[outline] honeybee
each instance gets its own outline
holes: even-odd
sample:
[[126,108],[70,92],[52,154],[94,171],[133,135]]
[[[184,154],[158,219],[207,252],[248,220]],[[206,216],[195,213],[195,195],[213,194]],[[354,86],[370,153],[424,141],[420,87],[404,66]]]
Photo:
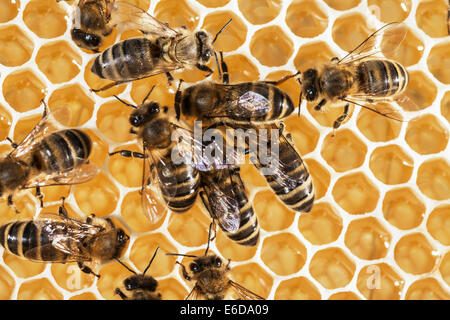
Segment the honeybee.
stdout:
[[101,78],[115,81],[99,89],[91,89],[96,92],[105,90],[121,83],[142,79],[163,73],[167,75],[169,82],[173,81],[172,71],[195,67],[206,72],[208,77],[213,71],[207,65],[215,53],[213,45],[218,36],[231,21],[231,20],[212,38],[210,34],[202,30],[192,32],[183,27],[174,29],[137,7],[120,2],[115,2],[119,9],[113,17],[123,25],[130,29],[139,30],[144,33],[144,37],[138,37],[121,41],[106,50],[96,58],[92,66],[91,71]]
[[[142,142],[143,153],[126,150],[120,150],[110,153],[110,155],[119,154],[126,157],[142,158],[144,162],[141,194],[143,209],[152,223],[159,221],[164,215],[167,208],[179,213],[189,210],[196,200],[200,184],[200,175],[199,170],[208,170],[221,167],[221,163],[207,157],[203,153],[203,145],[201,140],[196,140],[191,130],[176,123],[168,113],[168,107],[162,107],[155,101],[146,102],[154,88],[153,86],[140,105],[136,106],[130,104],[115,96],[122,103],[135,109],[131,114],[129,119],[132,126],[131,132],[137,135]],[[192,161],[185,161],[183,154],[193,155]],[[180,137],[191,143],[178,143]],[[163,199],[164,204],[158,199]]]
[[101,264],[119,258],[127,244],[129,237],[121,228],[117,228],[109,218],[99,218],[92,215],[88,217],[85,222],[69,218],[63,202],[59,209],[58,215],[54,214],[46,214],[44,219],[27,220],[11,222],[0,227],[0,243],[8,252],[25,259],[37,262],[66,263],[75,261],[83,272],[100,277],[85,263],[94,263]]
[[244,184],[239,173],[239,168],[229,168],[231,169],[215,170],[201,173],[202,189],[200,193],[201,198],[210,215],[219,226],[230,239],[241,245],[248,246],[255,246],[259,238],[259,224],[251,203],[248,200]]
[[294,105],[288,94],[281,90],[277,86],[291,78],[296,77],[299,73],[292,75],[288,75],[277,81],[259,81],[239,83],[230,85],[227,64],[224,62],[222,53],[220,53],[222,72],[220,72],[223,83],[218,83],[211,81],[205,81],[191,86],[184,90],[181,90],[182,79],[180,82],[175,98],[175,108],[178,120],[181,115],[189,117],[194,117],[202,119],[208,119],[213,122],[223,122],[225,121],[233,126],[246,126],[252,124],[268,123],[280,121],[290,115],[295,109]]
[[45,186],[56,185],[76,184],[85,182],[91,179],[97,174],[98,170],[96,166],[88,161],[92,146],[92,141],[84,131],[76,129],[59,130],[53,117],[55,113],[61,113],[61,109],[56,110],[53,114],[48,113],[44,100],[44,112],[40,121],[22,142],[18,144],[7,138],[14,149],[8,155],[0,160],[0,196],[8,195],[8,205],[12,207],[18,212],[13,203],[13,196],[18,190],[36,188],[36,195],[40,200],[43,207],[43,197],[40,188]]
[[159,247],[158,246],[149,263],[142,274],[138,274],[123,263],[119,260],[117,260],[121,265],[134,274],[126,278],[123,282],[125,289],[131,293],[131,297],[124,294],[120,288],[115,288],[115,293],[119,295],[123,300],[161,300],[161,293],[156,291],[158,283],[157,280],[152,277],[145,274],[149,268],[153,261],[158,251]]
[[223,261],[217,254],[208,254],[211,237],[211,233],[212,225],[210,225],[208,243],[204,255],[200,256],[189,255],[170,253],[166,255],[171,255],[196,258],[189,265],[189,273],[184,265],[177,261],[181,268],[183,276],[187,281],[195,281],[195,286],[184,300],[223,300],[231,296],[235,295],[241,300],[265,300],[265,299],[240,285],[229,278],[228,274],[231,269],[229,265],[231,261],[229,258],[227,265]]
[[304,96],[307,101],[318,101],[314,109],[319,111],[328,103],[334,103],[338,101],[346,102],[343,114],[337,118],[333,125],[336,130],[348,116],[349,104],[354,104],[370,110],[387,117],[397,120],[402,121],[406,118],[404,112],[392,104],[387,105],[373,104],[379,102],[401,102],[408,105],[408,109],[414,111],[418,108],[403,93],[408,83],[408,72],[402,65],[394,61],[373,56],[381,51],[387,55],[393,53],[398,46],[403,40],[407,32],[407,27],[399,23],[391,23],[382,27],[373,33],[353,50],[341,59],[334,57],[331,62],[326,64],[319,69],[307,69],[301,76],[302,89],[300,99]]

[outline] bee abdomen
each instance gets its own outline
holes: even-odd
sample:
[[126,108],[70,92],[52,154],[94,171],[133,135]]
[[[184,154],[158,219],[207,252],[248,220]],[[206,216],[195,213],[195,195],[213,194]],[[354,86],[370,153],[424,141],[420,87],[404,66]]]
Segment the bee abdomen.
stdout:
[[371,60],[360,63],[357,67],[357,76],[359,91],[372,96],[391,96],[401,92],[404,90],[408,82],[408,74],[406,70],[403,66],[396,62],[388,60]]
[[102,78],[117,81],[129,81],[144,76],[153,70],[155,65],[161,57],[161,49],[151,41],[145,38],[133,38],[122,41],[115,44],[111,47],[107,49],[100,55],[96,58],[92,66],[91,71],[98,76]]
[[48,173],[55,172],[62,172],[69,171],[83,164],[90,155],[92,144],[91,140],[87,134],[80,130],[76,129],[69,129],[56,132],[43,139],[40,144],[34,152],[33,157],[33,166],[37,167],[38,169]]

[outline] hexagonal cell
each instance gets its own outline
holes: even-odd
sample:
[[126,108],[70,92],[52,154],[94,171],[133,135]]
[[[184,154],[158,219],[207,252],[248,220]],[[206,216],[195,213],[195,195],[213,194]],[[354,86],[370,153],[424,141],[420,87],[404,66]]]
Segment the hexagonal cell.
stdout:
[[9,273],[6,269],[1,266],[0,267],[0,299],[5,300],[6,300],[10,299],[14,289],[15,285],[15,281],[14,279]]
[[430,214],[427,221],[427,229],[430,234],[443,245],[450,246],[450,205],[441,205],[433,210]]
[[[332,104],[326,104],[322,110],[315,110],[314,107],[318,104],[315,102],[307,102],[306,106],[307,106],[308,111],[317,122],[321,125],[325,127],[333,128],[335,121],[344,113],[345,103],[341,102],[337,102]],[[354,105],[350,104],[348,112],[348,116],[346,118],[341,124],[341,130],[344,124],[348,122],[351,118],[353,114],[355,109]],[[337,130],[333,129],[333,133],[336,133],[339,129]]]
[[[118,155],[110,157],[108,169],[114,179],[124,186],[133,188],[142,186],[142,179],[143,169],[144,163],[142,159],[136,158],[128,158]],[[115,148],[113,152],[120,150],[129,150],[137,152],[142,152],[142,149],[135,144],[131,145],[126,145]]]
[[411,8],[411,0],[394,0],[396,1],[388,0],[368,0],[367,4],[370,11],[381,21],[386,23],[395,22],[399,22],[405,20],[408,16],[410,12]]
[[404,285],[404,281],[387,263],[380,263],[382,264],[368,265],[361,269],[358,275],[357,282],[357,287],[367,300],[399,300]]
[[[229,73],[230,83],[236,83],[254,81],[258,81],[260,76],[258,68],[254,65],[248,57],[242,54],[233,54],[235,55],[226,56],[224,59],[228,67]],[[214,72],[213,79],[216,81],[218,77],[218,74]]]
[[321,245],[328,244],[336,240],[339,236],[343,227],[342,219],[333,207],[328,203],[322,202],[320,203],[316,203],[310,212],[299,217],[298,228],[304,237],[310,242],[315,245]]
[[[112,263],[102,267],[99,272],[100,277],[96,284],[98,291],[105,299],[112,300],[120,300],[121,298],[115,293],[115,289],[119,287],[124,291],[123,286],[123,281],[131,275],[130,271],[125,268],[120,264],[116,262],[117,263]],[[147,273],[152,276],[151,270]],[[157,265],[155,262],[155,266]]]
[[222,7],[226,5],[231,0],[198,0],[196,1],[207,7],[211,8]]
[[346,286],[352,280],[355,270],[355,265],[353,262],[340,248],[333,247],[331,248],[327,248],[319,251],[313,256],[309,266],[310,273],[321,285],[327,289],[334,289]]
[[21,258],[17,256],[4,251],[3,256],[3,260],[6,265],[12,270],[17,277],[23,278],[27,278],[35,276],[43,272],[46,266],[46,263],[33,262]]
[[8,137],[12,121],[12,117],[8,111],[1,104],[0,107],[0,141],[2,141],[7,137]]
[[350,13],[339,16],[335,21],[332,27],[332,37],[335,43],[342,49],[348,52],[352,50],[368,37],[371,33],[376,31],[368,27],[366,17],[365,17],[359,13]]
[[115,100],[102,104],[97,112],[97,116],[96,125],[100,132],[108,138],[116,142],[123,142],[132,141],[136,139],[136,135],[131,134],[130,131],[131,125],[129,121],[129,117],[132,110],[132,108],[126,106],[122,103],[116,100]]
[[21,284],[17,294],[17,300],[63,300],[64,298],[62,294],[56,289],[46,277],[38,279],[27,281]]
[[21,142],[30,132],[37,124],[42,117],[42,115],[33,115],[31,116],[21,117],[16,124],[14,128],[13,141],[17,141],[17,143]]
[[249,190],[253,190],[253,187],[267,187],[267,182],[263,175],[260,174],[260,173],[253,164],[249,163],[246,158],[245,164],[241,165],[240,168],[240,174],[246,186]]
[[17,16],[19,8],[20,8],[20,1],[18,0],[0,0],[0,23],[3,23],[13,19]]
[[345,245],[353,254],[362,259],[370,260],[379,259],[385,257],[390,246],[391,238],[390,234],[376,218],[371,217],[361,219],[353,220],[348,226],[345,236]]
[[439,268],[439,270],[443,280],[448,284],[446,285],[450,285],[450,251],[445,254],[445,255],[442,259]]
[[446,159],[435,158],[437,159],[430,160],[423,163],[419,168],[416,182],[421,192],[428,197],[437,200],[448,200],[450,197],[450,167]]
[[94,107],[95,102],[81,86],[77,84],[70,85],[59,88],[52,92],[52,93],[48,100],[48,104],[51,111],[59,109],[64,109],[64,114],[68,118],[61,119],[56,116],[55,117],[62,125],[71,127],[80,126],[86,123],[93,115]]
[[307,278],[303,277],[296,277],[280,282],[276,290],[274,298],[276,300],[320,300],[321,296],[319,291]]
[[212,221],[210,217],[203,213],[198,204],[196,204],[187,212],[178,214],[174,213],[169,217],[168,231],[177,242],[185,246],[195,247],[207,243],[209,226]]
[[387,146],[379,147],[372,152],[369,162],[369,166],[376,178],[386,184],[392,185],[404,183],[410,179],[414,164],[413,159],[401,149],[403,148],[396,145],[389,145]]
[[141,273],[145,270],[157,247],[159,247],[157,255],[149,270],[149,274],[155,277],[162,277],[168,275],[175,268],[177,257],[165,255],[168,253],[178,253],[176,246],[161,233],[154,233],[148,235],[139,237],[134,243],[130,251],[130,259],[139,271]]
[[344,292],[339,292],[331,295],[328,299],[329,300],[361,300],[361,298],[357,295],[354,293],[350,291],[342,291]]
[[449,300],[450,296],[447,290],[442,287],[436,279],[432,278],[425,278],[416,281],[410,285],[406,294],[405,299],[410,300]]
[[379,197],[379,191],[365,174],[358,172],[344,176],[337,180],[333,188],[332,193],[334,199],[344,210],[351,214],[362,214],[373,211],[377,204]]
[[97,298],[93,293],[89,292],[87,292],[80,294],[71,296],[69,299],[70,300],[97,300]]
[[258,221],[261,227],[262,228],[267,231],[276,231],[285,229],[289,227],[292,223],[295,217],[295,212],[286,207],[284,204],[279,201],[277,197],[272,190],[262,190],[257,192],[253,201],[252,201],[255,212],[258,218]]
[[[165,74],[161,74],[152,77],[135,81],[132,82],[132,86],[130,92],[130,96],[133,101],[135,105],[141,104],[144,99],[147,95],[150,89],[155,86],[153,90],[149,99],[157,101],[160,105],[167,106],[170,108],[174,105],[175,94],[176,90],[172,83],[172,87],[169,87],[167,83],[167,77]],[[181,77],[179,78],[185,80],[185,79]],[[178,79],[178,73],[177,76]]]
[[51,270],[53,277],[59,286],[64,289],[72,292],[82,290],[88,288],[93,284],[95,276],[87,274],[81,271],[81,270],[76,263],[64,264],[60,264],[56,263],[51,265]]
[[91,129],[84,129],[84,132],[87,133],[90,138],[92,142],[92,149],[91,153],[89,157],[89,161],[93,163],[99,168],[101,168],[105,162],[107,158],[108,156],[109,158],[108,149],[109,147],[105,140],[98,135],[98,132]]
[[23,64],[28,61],[31,57],[34,47],[34,43],[27,36],[18,26],[14,25],[8,25],[0,28],[0,64],[9,67],[19,66]]
[[256,253],[258,246],[249,247],[240,245],[230,239],[221,231],[219,231],[216,238],[214,242],[217,249],[224,258],[229,259],[235,262],[246,261],[252,258]]
[[273,278],[263,269],[256,263],[247,263],[237,266],[232,266],[231,274],[231,278],[240,285],[257,294],[264,298],[267,298],[272,288],[273,282]]
[[163,279],[158,281],[158,289],[161,294],[163,299],[166,300],[184,300],[185,298],[188,294],[189,293],[182,284],[178,281],[172,278],[166,278],[168,279]]
[[444,95],[441,101],[441,106],[440,108],[442,116],[444,116],[449,123],[450,123],[450,91],[447,91]]
[[41,38],[54,38],[60,36],[65,33],[67,26],[66,13],[55,1],[49,0],[31,0],[26,6],[23,13],[23,20],[29,29]]
[[36,62],[39,68],[52,83],[60,83],[69,81],[75,77],[80,72],[82,59],[66,41],[57,41],[41,46],[36,57]]
[[291,3],[287,10],[286,17],[286,23],[293,33],[300,37],[308,38],[312,38],[324,32],[328,25],[328,18],[326,10],[322,4],[315,0],[298,0]]
[[[43,199],[44,203],[46,202],[61,201],[62,197],[66,198],[69,196],[71,187],[70,185],[65,185],[67,186],[62,185],[64,186],[48,186],[40,189],[43,195]],[[57,212],[56,210],[55,213]]]
[[412,229],[420,225],[423,219],[426,210],[425,206],[410,188],[397,188],[399,189],[394,189],[387,192],[383,201],[383,206],[382,208],[384,217],[389,223],[402,230]]
[[[94,57],[87,65],[85,68],[84,79],[89,87],[89,88],[94,89],[99,89],[113,82],[103,79],[91,72],[91,68],[95,59]],[[97,95],[104,98],[106,97],[110,97],[114,95],[118,95],[126,89],[126,84],[121,84],[123,85],[118,85],[104,91],[96,92]]]
[[420,154],[429,154],[438,153],[444,150],[448,144],[449,136],[449,132],[439,121],[434,115],[430,114],[415,119],[408,124],[405,138],[408,144],[412,149]]
[[87,215],[94,213],[97,216],[103,216],[111,214],[115,210],[121,193],[112,180],[104,172],[100,172],[96,177],[88,182],[74,186],[74,193],[75,199],[80,209]]
[[20,219],[33,219],[36,212],[36,200],[34,196],[29,192],[18,193],[17,197],[16,194],[13,199],[15,205],[20,214],[19,216],[11,207],[7,205],[7,201],[6,197],[2,197],[0,201],[0,209],[2,213],[0,216],[0,225],[1,225]]
[[231,11],[215,11],[210,13],[205,17],[202,28],[204,30],[214,37],[225,24],[232,18],[232,23],[225,28],[220,34],[214,44],[214,49],[217,51],[229,52],[237,49],[245,42],[247,35],[247,27],[240,17]]
[[422,233],[414,233],[402,237],[397,243],[394,250],[394,258],[399,267],[406,272],[414,274],[423,274],[431,272],[436,264],[437,258],[436,251]]
[[298,117],[294,116],[289,118],[285,121],[286,131],[290,133],[294,141],[293,145],[294,144],[301,155],[305,155],[313,151],[316,147],[320,136],[319,132],[314,125],[309,122],[305,117]]
[[331,58],[335,57],[336,53],[332,51],[332,50],[326,42],[320,41],[314,42],[309,42],[305,44],[300,47],[297,54],[294,59],[294,64],[296,69],[303,72],[310,68],[320,68],[324,64],[330,62]]
[[[398,103],[404,110],[409,111],[415,111],[424,109],[430,106],[434,101],[436,97],[437,93],[437,88],[433,81],[422,71],[410,71],[409,74],[409,82],[404,92],[404,94],[412,100],[412,102],[405,102],[399,101]],[[439,65],[442,69],[442,60]]]
[[332,8],[336,10],[340,10],[342,11],[350,9],[357,6],[361,1],[362,0],[324,0],[325,3]]
[[378,114],[369,110],[361,109],[358,114],[357,120],[356,124],[360,132],[368,139],[375,142],[384,142],[395,139],[399,134],[403,123]]
[[312,177],[315,194],[315,199],[318,200],[324,196],[327,192],[328,188],[330,184],[330,178],[331,180],[330,174],[324,166],[323,166],[317,161],[313,159],[304,159],[309,172]]
[[247,20],[251,23],[255,25],[264,24],[269,22],[275,18],[279,13],[281,9],[281,0],[266,0],[254,1],[238,0],[238,5],[240,11]]
[[360,167],[364,162],[367,151],[366,145],[349,129],[343,129],[337,131],[334,135],[330,134],[326,136],[322,145],[321,156],[326,162],[338,172],[343,172]]
[[163,0],[158,2],[154,10],[155,17],[159,20],[169,24],[171,28],[176,28],[184,26],[189,30],[193,30],[197,27],[199,20],[199,16],[190,6],[185,0],[176,1],[176,2],[169,0]]
[[390,59],[397,61],[405,67],[413,65],[419,62],[423,54],[424,47],[424,43],[420,38],[412,29],[408,28],[408,31],[405,37],[398,47],[392,52],[388,53],[385,53],[385,56]]
[[9,73],[4,80],[2,88],[3,90],[3,96],[12,108],[19,112],[24,112],[29,111],[38,107],[41,105],[41,100],[45,98],[45,86],[39,78],[30,69],[25,69]]
[[448,36],[447,22],[447,18],[448,4],[446,0],[426,0],[420,2],[417,8],[415,19],[416,18],[417,26],[421,29],[428,35],[435,38]]
[[288,60],[293,53],[293,42],[284,32],[279,26],[269,26],[258,30],[253,35],[250,44],[250,50],[252,55],[262,64],[271,67],[281,66],[287,63]]
[[[152,224],[149,220],[146,214],[143,210],[142,205],[141,193],[140,195],[139,190],[136,191],[133,191],[126,194],[122,201],[121,208],[121,215],[124,219],[128,226],[136,233],[142,233],[159,228],[164,221],[164,216],[157,224]],[[162,211],[165,207],[165,204],[161,208]]]
[[272,236],[266,237],[262,243],[261,254],[261,258],[265,265],[269,267],[273,272],[279,275],[289,275],[297,272],[302,268],[306,261],[307,257],[307,251],[303,244],[291,233],[281,233]]
[[437,44],[431,49],[427,59],[428,68],[435,78],[441,82],[445,84],[450,84],[450,71],[449,73],[450,59],[449,57],[450,53],[450,43],[447,42]]

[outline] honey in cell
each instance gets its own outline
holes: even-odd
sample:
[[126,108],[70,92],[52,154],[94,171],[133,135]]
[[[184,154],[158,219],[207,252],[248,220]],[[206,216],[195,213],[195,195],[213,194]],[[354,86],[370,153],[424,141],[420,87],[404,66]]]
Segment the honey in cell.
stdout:
[[267,23],[275,18],[279,14],[281,7],[281,0],[261,0],[251,3],[248,1],[242,0],[238,0],[239,9],[246,19],[251,23],[255,25],[263,24]]
[[34,44],[24,32],[16,25],[8,25],[10,26],[0,27],[0,64],[9,67],[19,66],[27,62],[31,57],[34,48]]
[[414,229],[412,228],[418,227],[423,220],[426,208],[424,204],[418,196],[412,189],[405,187],[395,188],[388,191],[385,195],[383,201],[382,209],[385,220],[389,222],[392,225],[400,229],[405,230]]
[[319,291],[311,281],[304,277],[297,277],[282,281],[277,288],[274,298],[276,300],[319,300],[322,298]]
[[416,182],[421,192],[428,197],[435,200],[448,200],[450,197],[450,167],[448,163],[449,162],[442,158],[435,158],[435,159],[424,162],[419,168]]
[[41,101],[45,96],[45,85],[39,77],[30,69],[22,69],[8,74],[3,83],[2,88],[3,95],[5,99],[12,108],[19,112],[24,112],[32,110],[39,107],[41,105]]
[[369,166],[375,177],[386,184],[392,185],[404,183],[410,179],[414,164],[412,158],[399,147],[395,145],[389,145],[384,147],[380,147],[374,150],[370,157]]
[[46,39],[55,38],[64,34],[67,28],[66,13],[63,9],[60,8],[56,1],[48,0],[33,0],[28,2],[23,13],[23,21],[27,27],[39,37]]
[[273,191],[269,190],[262,190],[257,192],[253,200],[254,205],[254,209],[258,217],[258,221],[262,229],[268,231],[272,231],[283,230],[291,225],[295,217],[295,212],[287,208],[284,204],[279,201]]
[[410,13],[411,9],[411,0],[397,0],[393,1],[389,0],[368,0],[367,3],[370,11],[381,21],[386,23],[395,22],[399,22],[405,20]]
[[262,64],[266,66],[273,67],[281,66],[285,64],[293,53],[293,43],[281,28],[277,26],[270,26],[258,30],[254,34],[250,43],[250,50],[253,56]]
[[415,119],[408,124],[405,139],[409,146],[415,151],[420,154],[429,154],[438,153],[444,150],[448,144],[449,134],[448,129],[442,125],[436,117],[430,114]]
[[309,38],[313,38],[324,32],[328,25],[328,18],[322,4],[315,0],[299,0],[291,2],[293,3],[288,7],[286,17],[286,23],[292,32],[299,37]]
[[411,284],[406,293],[405,300],[449,300],[450,296],[446,290],[439,284],[436,279],[432,278],[427,278],[418,280]]
[[358,114],[356,124],[359,130],[365,137],[371,141],[376,142],[384,142],[392,140],[399,136],[402,125],[399,121],[394,120],[375,113],[369,110],[360,110]]
[[377,264],[369,265],[361,269],[358,275],[357,282],[357,288],[367,300],[399,300],[404,286],[404,281],[388,264],[383,263]]
[[450,205],[440,205],[433,210],[430,214],[427,220],[427,224],[426,224],[428,232],[432,235],[432,237],[439,241],[441,244],[446,246],[450,245],[450,230],[448,227],[450,223]]
[[425,237],[425,236],[419,233],[412,233],[404,236],[397,242],[394,251],[395,258],[400,268],[406,272],[413,274],[425,274],[430,272],[434,269],[437,259],[434,248]]

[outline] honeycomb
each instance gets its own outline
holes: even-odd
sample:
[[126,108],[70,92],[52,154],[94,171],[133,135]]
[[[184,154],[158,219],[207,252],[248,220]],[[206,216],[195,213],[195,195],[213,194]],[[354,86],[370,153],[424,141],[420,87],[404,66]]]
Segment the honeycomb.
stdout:
[[[215,49],[224,51],[233,82],[272,79],[322,64],[334,56],[342,56],[380,26],[391,21],[404,21],[409,31],[394,58],[408,68],[411,80],[406,91],[422,110],[416,122],[400,123],[359,108],[351,108],[351,118],[333,135],[332,123],[344,110],[341,104],[320,113],[307,103],[300,118],[295,113],[284,122],[309,169],[316,192],[316,201],[311,213],[299,215],[281,205],[253,165],[243,165],[242,173],[261,226],[261,237],[257,247],[239,247],[219,231],[211,249],[232,261],[232,279],[267,299],[450,299],[450,166],[449,162],[450,96],[450,38],[447,33],[447,0],[296,0],[292,1],[270,0],[129,0],[174,27],[203,28],[214,35],[231,17],[233,21],[217,40]],[[42,112],[40,100],[45,97],[51,110],[64,106],[71,114],[66,126],[87,128],[94,142],[92,159],[103,171],[87,184],[43,188],[45,207],[41,212],[56,212],[60,197],[67,197],[69,212],[81,218],[91,213],[111,217],[132,235],[123,260],[141,273],[158,245],[160,251],[149,271],[159,282],[160,291],[165,299],[183,299],[192,287],[182,277],[175,257],[164,255],[169,252],[202,254],[206,243],[210,219],[199,199],[190,212],[182,214],[168,213],[164,220],[152,226],[142,213],[139,191],[143,164],[139,160],[108,157],[108,153],[125,147],[138,152],[139,146],[129,131],[129,110],[111,96],[115,94],[135,103],[140,103],[151,85],[158,84],[151,98],[172,107],[176,87],[168,87],[165,76],[158,76],[115,87],[96,95],[88,90],[108,83],[89,72],[95,56],[76,47],[70,38],[70,4],[53,0],[0,0],[0,140],[10,137],[20,142],[39,120]],[[0,249],[0,299],[119,299],[114,291],[130,273],[117,262],[99,266],[100,279],[81,273],[75,264],[43,264],[24,261]],[[35,217],[40,210],[37,199],[28,191],[15,199],[20,216],[9,208],[5,200],[0,201],[0,223]],[[190,83],[203,80],[205,73],[195,70],[174,74]],[[119,34],[115,30],[106,40],[102,50],[119,40],[135,36],[137,32],[129,31]],[[298,82],[290,80],[280,86],[297,102],[299,93]],[[2,154],[11,150],[6,141],[0,147]]]

